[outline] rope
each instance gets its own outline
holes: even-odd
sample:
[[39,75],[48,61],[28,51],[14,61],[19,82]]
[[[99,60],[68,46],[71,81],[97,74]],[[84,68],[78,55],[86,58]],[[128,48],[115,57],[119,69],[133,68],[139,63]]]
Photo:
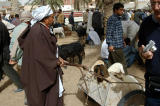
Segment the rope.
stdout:
[[88,105],[87,101],[88,103],[88,95],[89,91],[86,80],[85,81],[85,76],[81,68],[85,69],[83,70],[88,70],[88,67],[87,67],[83,65],[78,64],[66,63],[65,65],[73,66],[77,67],[80,71],[83,79],[84,81],[85,86],[86,86],[87,93],[87,97],[85,103],[86,106]]

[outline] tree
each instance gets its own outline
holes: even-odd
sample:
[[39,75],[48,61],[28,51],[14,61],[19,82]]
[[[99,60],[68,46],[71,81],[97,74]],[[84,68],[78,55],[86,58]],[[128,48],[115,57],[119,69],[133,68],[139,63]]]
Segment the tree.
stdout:
[[85,6],[83,7],[87,6],[88,8],[88,4],[93,1],[91,0],[74,0],[74,9],[76,10],[80,10],[80,7]]
[[[110,15],[112,12],[112,7],[115,2],[119,2],[124,3],[132,1],[136,1],[134,0],[95,0],[96,5],[96,9],[97,8],[104,10],[105,17],[106,15]],[[93,1],[91,0],[74,0],[74,9],[79,10],[80,10],[80,5],[81,7],[83,3],[84,7],[85,7],[85,5],[87,5],[91,2]]]
[[30,0],[26,3],[29,4],[33,5],[31,6],[38,5],[42,5],[49,4],[51,6],[52,10],[56,10],[56,8],[61,8],[61,7],[64,3],[63,4],[63,0]]
[[[109,16],[112,14],[112,8],[114,3],[116,2],[120,2],[124,3],[132,1],[137,1],[135,0],[95,0],[96,6],[96,8],[102,9],[104,12],[104,16],[108,17]],[[28,4],[29,3],[31,2],[32,5],[42,5],[49,4],[53,10],[55,10],[59,7],[60,9],[61,7],[64,3],[63,4],[63,0],[29,0]],[[77,10],[81,10],[79,9],[88,6],[88,4],[92,2],[92,0],[74,0],[74,9]]]

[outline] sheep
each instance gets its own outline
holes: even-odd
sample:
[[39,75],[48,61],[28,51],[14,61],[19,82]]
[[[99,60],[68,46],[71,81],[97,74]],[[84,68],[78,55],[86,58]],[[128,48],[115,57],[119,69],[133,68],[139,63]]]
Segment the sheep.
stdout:
[[108,68],[108,72],[114,74],[119,74],[117,73],[121,74],[119,73],[125,74],[123,67],[124,66],[120,63],[115,63]]
[[[123,70],[123,65],[120,63],[115,63],[109,67],[108,70],[110,77],[110,78],[112,81],[121,82],[129,82],[127,83],[131,82],[138,83],[138,82],[136,78],[130,75],[125,75],[124,68]],[[111,85],[114,85],[112,86],[112,90],[116,91],[117,92],[123,91],[123,94],[125,94],[130,91],[137,89],[141,89],[143,88],[139,85],[135,84],[131,84],[123,83],[125,84],[121,83],[119,84],[117,83]],[[128,86],[127,87],[127,88],[124,87]]]
[[57,34],[62,34],[62,37],[65,37],[64,31],[63,27],[59,27],[57,28],[53,28],[53,31],[54,35]]

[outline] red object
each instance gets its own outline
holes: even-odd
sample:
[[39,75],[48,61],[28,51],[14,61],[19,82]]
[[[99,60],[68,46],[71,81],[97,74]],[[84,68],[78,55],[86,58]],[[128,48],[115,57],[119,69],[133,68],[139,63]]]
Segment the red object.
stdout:
[[[83,16],[83,12],[81,11],[76,11],[78,12],[74,12],[73,16],[74,14],[74,17],[82,17]],[[71,11],[63,11],[64,14],[67,19],[71,13]]]

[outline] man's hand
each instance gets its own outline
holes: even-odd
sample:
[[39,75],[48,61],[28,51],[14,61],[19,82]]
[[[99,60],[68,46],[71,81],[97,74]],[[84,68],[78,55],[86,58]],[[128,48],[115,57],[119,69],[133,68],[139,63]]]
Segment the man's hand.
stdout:
[[67,62],[68,64],[68,62],[64,60],[60,57],[58,58],[59,60],[57,64],[61,66],[64,66]]
[[143,45],[140,47],[142,48],[140,54],[141,52],[141,56],[145,59],[152,59],[153,57],[153,53],[151,51],[143,52],[143,50],[145,46]]
[[11,60],[10,58],[9,63],[11,65],[13,65],[17,63],[15,60]]
[[110,52],[113,52],[114,50],[114,46],[109,46],[108,48]]

